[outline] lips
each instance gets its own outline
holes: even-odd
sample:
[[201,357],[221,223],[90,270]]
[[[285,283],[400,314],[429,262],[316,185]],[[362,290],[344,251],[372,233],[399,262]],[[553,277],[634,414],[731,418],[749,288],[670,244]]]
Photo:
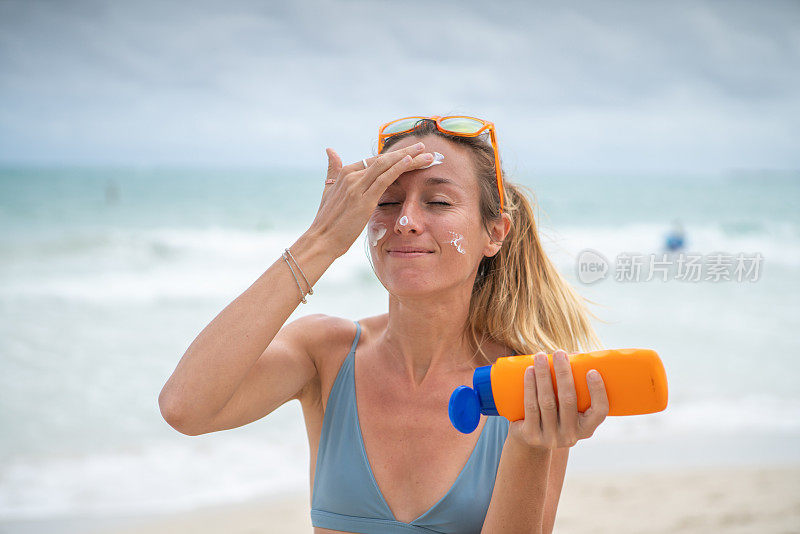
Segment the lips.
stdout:
[[433,251],[426,250],[416,247],[405,247],[399,246],[388,250],[388,252],[403,253],[429,253]]
[[388,251],[388,256],[392,257],[403,258],[414,258],[423,257],[432,253],[426,251],[420,252],[404,252],[393,250],[390,251]]
[[433,252],[417,246],[395,246],[387,250],[387,256],[399,258],[415,258],[427,256]]

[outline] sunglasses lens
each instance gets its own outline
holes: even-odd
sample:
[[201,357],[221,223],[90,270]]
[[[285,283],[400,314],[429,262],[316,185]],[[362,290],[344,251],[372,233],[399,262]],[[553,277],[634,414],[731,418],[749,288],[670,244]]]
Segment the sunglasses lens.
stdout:
[[414,128],[417,122],[424,117],[413,117],[406,119],[400,120],[389,125],[381,132],[382,134],[389,135],[405,131]]
[[440,123],[441,127],[449,131],[470,134],[475,133],[481,129],[484,125],[482,122],[473,119],[462,117],[456,117],[454,118],[449,118],[441,120]]

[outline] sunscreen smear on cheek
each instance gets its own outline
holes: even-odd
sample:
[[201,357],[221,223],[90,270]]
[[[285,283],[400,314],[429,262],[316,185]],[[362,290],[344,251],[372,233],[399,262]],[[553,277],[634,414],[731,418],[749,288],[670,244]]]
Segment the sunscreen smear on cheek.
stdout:
[[370,243],[373,247],[377,246],[377,242],[384,236],[387,230],[386,226],[381,223],[370,223],[368,230],[368,238]]
[[463,254],[467,253],[463,247],[463,242],[464,236],[453,231],[449,231],[450,236],[451,234],[451,239],[449,243],[454,246],[459,253]]

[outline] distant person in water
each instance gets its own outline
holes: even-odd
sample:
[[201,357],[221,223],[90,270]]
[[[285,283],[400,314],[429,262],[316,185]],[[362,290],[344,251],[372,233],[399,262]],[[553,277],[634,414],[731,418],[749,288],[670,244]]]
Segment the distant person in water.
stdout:
[[105,195],[106,205],[118,204],[120,197],[120,192],[118,184],[112,179],[111,179],[106,182]]
[[667,235],[666,237],[665,244],[666,249],[670,252],[675,252],[683,249],[685,244],[685,233],[682,225],[678,219],[673,222],[673,227]]

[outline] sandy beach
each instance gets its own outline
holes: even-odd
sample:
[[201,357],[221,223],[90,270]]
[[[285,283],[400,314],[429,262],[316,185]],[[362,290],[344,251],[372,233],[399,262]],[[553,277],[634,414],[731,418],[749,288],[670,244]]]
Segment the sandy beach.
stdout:
[[[559,534],[584,533],[705,533],[714,532],[737,533],[800,533],[800,465],[787,466],[686,469],[682,470],[616,475],[606,473],[566,475],[554,531]],[[203,533],[249,534],[258,533],[311,533],[307,494],[294,494],[276,501],[259,499],[233,505],[211,507],[175,514],[124,519],[84,520],[65,523],[50,522],[0,525],[2,532],[81,532],[95,534],[123,534],[146,533],[158,534]]]

